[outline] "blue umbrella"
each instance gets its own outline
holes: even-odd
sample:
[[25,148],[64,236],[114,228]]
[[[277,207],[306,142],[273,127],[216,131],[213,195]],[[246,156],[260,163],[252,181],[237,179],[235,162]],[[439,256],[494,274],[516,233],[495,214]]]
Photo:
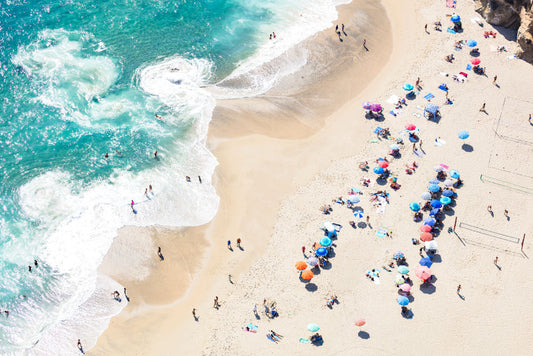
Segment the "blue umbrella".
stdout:
[[442,207],[442,203],[438,200],[437,201],[436,199],[431,201],[431,206],[435,208],[440,208]]
[[425,192],[421,194],[421,198],[425,200],[431,200],[431,193],[427,192]]
[[450,170],[449,174],[450,174],[451,177],[456,179],[460,177],[460,175],[458,171],[456,170]]
[[445,197],[441,197],[440,202],[444,205],[450,204],[451,202],[451,198],[447,197],[443,196]]
[[424,219],[423,223],[426,225],[431,226],[435,225],[436,221],[432,218],[428,218]]
[[438,214],[440,210],[438,209],[440,208],[436,208],[431,210],[429,215],[432,216]]
[[316,332],[321,328],[315,323],[311,323],[307,325],[307,329],[312,332]]
[[414,202],[411,202],[409,206],[412,211],[416,211],[415,212],[420,210],[420,205],[418,203]]
[[473,47],[477,46],[477,42],[474,40],[469,40],[468,39],[467,44],[469,47]]
[[454,192],[450,190],[444,190],[442,193],[443,196],[448,197],[452,197],[454,194]]
[[354,212],[354,216],[358,218],[362,218],[364,215],[362,211],[358,210]]
[[408,298],[404,296],[401,296],[397,298],[397,301],[399,305],[405,306],[409,304],[409,300]]
[[449,19],[454,23],[456,23],[460,22],[461,19],[460,18],[458,15],[454,15]]
[[430,184],[428,187],[428,190],[432,192],[438,192],[440,189],[439,185],[434,184]]
[[469,137],[469,135],[468,131],[463,130],[459,132],[458,137],[461,139],[465,139]]
[[317,256],[326,256],[328,254],[328,250],[326,248],[322,247],[320,248],[318,248],[315,253],[316,253]]
[[409,91],[413,90],[413,85],[407,83],[405,84],[404,84],[402,88],[407,91]]
[[332,240],[328,237],[324,237],[320,239],[320,245],[324,247],[328,247],[332,244]]
[[432,184],[439,184],[440,182],[438,179],[434,178],[430,180],[429,183]]
[[378,166],[379,167],[374,167],[373,171],[375,171],[373,172],[377,174],[381,174],[385,171],[384,170],[383,168]]
[[337,235],[337,234],[336,230],[332,230],[334,231],[328,231],[328,238],[336,237]]
[[433,263],[430,259],[426,257],[427,258],[422,258],[419,262],[419,263],[421,266],[425,266],[429,268],[431,267]]

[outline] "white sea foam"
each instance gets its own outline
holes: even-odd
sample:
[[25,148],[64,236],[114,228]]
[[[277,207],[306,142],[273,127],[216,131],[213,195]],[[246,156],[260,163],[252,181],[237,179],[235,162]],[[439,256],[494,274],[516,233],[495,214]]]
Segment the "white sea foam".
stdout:
[[[351,2],[351,0],[315,0],[303,2],[298,0],[278,1],[267,1],[254,0],[253,5],[267,10],[275,14],[276,22],[271,24],[263,24],[258,32],[262,34],[263,38],[257,38],[258,42],[263,44],[255,54],[238,64],[237,68],[227,77],[217,83],[217,88],[213,91],[217,97],[222,99],[260,95],[272,88],[280,79],[297,71],[307,63],[307,51],[303,48],[297,48],[296,45],[317,33],[330,27],[338,17],[337,6]],[[276,38],[269,41],[269,35],[272,31],[276,33]],[[275,63],[269,63],[276,59]],[[235,82],[239,83],[236,87]]]

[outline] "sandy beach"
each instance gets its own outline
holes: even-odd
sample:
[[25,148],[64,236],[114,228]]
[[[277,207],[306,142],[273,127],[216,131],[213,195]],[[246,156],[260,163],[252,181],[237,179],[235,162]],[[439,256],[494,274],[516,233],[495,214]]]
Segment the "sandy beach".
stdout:
[[[528,63],[509,57],[516,44],[499,33],[495,39],[482,37],[492,27],[485,22],[483,28],[469,19],[477,17],[471,2],[458,1],[457,9],[447,8],[444,1],[397,2],[384,0],[380,3],[357,1],[339,7],[339,23],[346,24],[346,34],[340,42],[332,27],[300,45],[308,51],[309,65],[287,77],[267,94],[254,98],[218,101],[209,133],[209,147],[220,162],[213,180],[221,200],[217,216],[208,225],[176,231],[160,227],[122,229],[100,270],[128,288],[129,305],[115,318],[87,355],[164,355],[168,354],[207,355],[365,354],[383,354],[400,350],[409,356],[426,352],[428,345],[438,355],[461,354],[528,355],[528,341],[533,338],[533,307],[527,298],[533,290],[530,246],[533,184],[533,125],[527,118],[533,111],[533,69]],[[456,190],[457,197],[438,237],[439,257],[434,259],[432,283],[423,285],[413,272],[421,256],[410,240],[419,236],[421,223],[415,223],[408,203],[419,202],[440,163],[460,172],[464,185]],[[310,283],[302,283],[293,264],[303,259],[301,246],[309,250],[323,235],[321,228],[326,220],[342,225],[326,268],[320,269]],[[397,301],[396,270],[384,271],[396,250],[404,251],[413,281],[410,319],[402,317]],[[415,154],[407,137],[397,159],[387,155],[393,140],[375,137],[375,127],[390,128],[391,136],[399,137],[409,122],[417,126],[423,145]],[[360,206],[371,221],[354,218],[352,210],[331,201],[341,196],[346,199],[352,186],[362,190]],[[394,192],[387,183],[378,183],[372,170],[378,157],[388,157],[389,168],[402,187]],[[476,39],[485,76],[465,70],[472,58],[469,47],[454,51],[456,41]],[[421,87],[395,117],[389,113],[395,106],[387,101],[394,95],[405,98],[404,83],[414,83],[420,77]],[[368,119],[360,104],[367,100],[384,106],[384,120]],[[305,326],[317,322],[325,343],[318,347],[298,341],[312,335]],[[427,120],[422,114],[428,92],[435,96],[430,102],[440,107],[441,120]],[[389,203],[379,213],[370,200],[373,192],[387,190]],[[446,32],[452,13],[461,15],[464,32],[455,34]],[[264,314],[263,300],[276,303],[279,317],[271,318]],[[365,270],[381,269],[379,285],[365,277]],[[142,253],[130,253],[123,239],[134,239]],[[285,337],[277,344],[265,336],[272,329]],[[453,105],[445,105],[445,92],[437,87],[445,83]],[[241,330],[248,322],[259,326],[256,334]],[[340,302],[328,309],[325,299],[335,294]],[[419,168],[409,175],[404,168],[415,160]],[[464,83],[452,79],[460,72],[469,72]],[[329,203],[333,210],[326,216],[319,207]],[[369,161],[369,172],[358,169],[361,161]],[[467,140],[457,138],[461,129],[471,133]],[[443,31],[434,31],[433,22],[442,21]],[[353,324],[360,317],[367,321],[361,329]],[[372,181],[368,188],[359,183],[364,176]],[[215,295],[220,299],[220,309],[212,308]],[[379,229],[389,232],[390,237],[375,236]],[[449,64],[443,57],[453,53],[456,60]],[[510,50],[503,53],[493,50],[502,44]],[[156,252],[159,245],[165,260],[161,261]],[[227,240],[232,240],[232,251],[226,247]],[[241,248],[236,246],[236,238],[242,238]],[[190,314],[196,307],[198,321]],[[455,292],[459,283],[462,287],[460,296]],[[257,304],[259,316],[251,311]],[[140,277],[132,279],[132,269]],[[526,233],[523,252],[520,245]],[[366,38],[368,51],[361,44]],[[348,224],[355,219],[356,229]],[[479,111],[486,102],[486,112]],[[447,231],[456,224],[455,232]]]

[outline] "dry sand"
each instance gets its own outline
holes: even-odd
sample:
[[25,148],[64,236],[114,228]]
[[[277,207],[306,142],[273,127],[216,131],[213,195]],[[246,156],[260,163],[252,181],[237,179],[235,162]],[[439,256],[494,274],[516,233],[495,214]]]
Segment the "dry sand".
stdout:
[[[159,233],[149,247],[164,243],[165,262],[153,257],[150,277],[141,282],[115,277],[128,288],[131,301],[89,353],[94,355],[209,354],[355,354],[383,354],[400,350],[407,355],[431,351],[436,354],[528,354],[528,341],[533,339],[533,307],[528,298],[533,290],[530,244],[527,239],[522,253],[518,242],[524,233],[532,233],[533,135],[527,116],[533,112],[533,71],[531,65],[492,51],[490,46],[505,45],[512,50],[515,44],[498,35],[497,39],[483,39],[483,31],[492,29],[487,24],[482,28],[468,20],[475,16],[472,4],[459,1],[457,12],[463,19],[464,33],[454,35],[444,32],[424,33],[424,25],[440,19],[446,29],[452,9],[445,8],[443,1],[398,2],[383,0],[393,31],[392,52],[386,38],[388,24],[382,20],[379,33],[385,40],[361,33],[353,38],[367,37],[369,53],[345,43],[339,64],[357,52],[363,63],[337,66],[313,88],[299,92],[262,98],[220,103],[210,131],[210,142],[220,164],[214,179],[222,201],[216,219],[198,231],[185,230],[178,239]],[[435,174],[432,168],[442,162],[459,171],[465,183],[438,239],[440,258],[431,268],[436,279],[432,287],[422,287],[414,275],[412,319],[404,319],[395,300],[398,295],[393,280],[397,272],[382,272],[379,286],[363,276],[366,269],[381,268],[397,249],[404,251],[412,270],[418,264],[418,248],[409,241],[420,233],[407,204],[418,200]],[[386,154],[392,141],[371,142],[375,126],[389,127],[394,136],[409,122],[419,126],[425,155],[415,158],[409,144],[402,148],[402,158],[391,162],[390,169],[398,176],[401,189],[395,192],[378,184],[365,188],[358,182],[362,176],[375,177],[358,169],[358,161],[372,161]],[[309,246],[323,235],[320,226],[326,219],[343,225],[335,247],[330,269],[323,270],[308,284],[301,283],[293,264],[302,258],[301,245]],[[454,82],[450,76],[464,70],[471,57],[467,49],[453,51],[455,40],[477,39],[488,78],[470,72],[466,83]],[[363,188],[361,206],[370,217],[371,226],[350,228],[351,210],[330,200],[345,195],[351,186]],[[402,84],[422,78],[423,90],[396,118],[387,113],[393,107],[385,102],[392,94],[403,95]],[[441,107],[442,118],[438,123],[414,116],[427,101],[422,97],[431,91],[436,97],[431,101]],[[310,336],[305,326],[311,322],[319,323],[325,342],[321,348],[299,343],[298,338]],[[367,100],[384,104],[386,120],[381,122],[366,119],[360,103]],[[390,203],[383,214],[377,213],[369,201],[369,193],[386,188],[390,194]],[[272,320],[261,314],[257,321],[251,310],[256,303],[261,311],[263,299],[276,302],[281,316]],[[340,7],[340,21],[349,25],[355,4]],[[316,36],[317,43],[332,46],[336,37],[331,30]],[[187,257],[174,251],[188,237],[198,242],[198,249],[189,244]],[[440,83],[447,83],[454,104],[443,106],[444,92],[437,88]],[[243,238],[243,249],[226,250],[226,239]],[[285,336],[278,345],[268,340],[264,335],[271,329]],[[420,166],[414,175],[407,176],[403,168],[415,159]],[[334,205],[332,215],[322,215],[318,209],[324,202]],[[324,299],[334,293],[341,302],[327,309]],[[257,335],[240,329],[249,322],[260,326]],[[392,238],[376,237],[378,227],[392,230]],[[470,131],[467,147],[456,135],[462,129]],[[240,123],[255,111],[261,112],[239,131]],[[363,317],[367,322],[360,334],[354,320]],[[216,294],[222,302],[219,311],[211,307]],[[457,59],[452,65],[442,58],[452,52]],[[270,119],[278,116],[296,118],[288,123]],[[118,242],[109,255],[122,256]],[[446,232],[458,217],[456,234]],[[191,308],[198,308],[199,321],[192,320]],[[442,147],[432,144],[438,136],[447,142]],[[462,284],[463,300],[456,295],[457,284]],[[492,84],[492,76],[498,75],[499,88]],[[498,255],[501,271],[491,262]],[[487,102],[487,114],[478,111]],[[226,275],[232,273],[234,284],[230,284]],[[491,204],[494,217],[485,208]],[[510,219],[502,214],[508,208]]]

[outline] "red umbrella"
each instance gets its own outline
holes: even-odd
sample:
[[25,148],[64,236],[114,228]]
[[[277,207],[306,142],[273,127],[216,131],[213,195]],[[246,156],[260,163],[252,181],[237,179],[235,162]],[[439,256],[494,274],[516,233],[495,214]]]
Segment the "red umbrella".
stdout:
[[475,65],[481,64],[479,63],[481,62],[479,58],[475,58],[471,60],[471,63]]
[[384,161],[380,161],[378,164],[379,167],[383,168],[387,168],[389,166],[388,162]]
[[413,124],[409,124],[405,125],[405,128],[410,131],[412,131],[416,129],[416,126]]
[[426,280],[431,277],[432,274],[430,269],[428,267],[419,265],[415,269],[415,275],[421,279],[424,280]]
[[432,227],[428,225],[424,225],[426,224],[420,226],[420,231],[425,232],[430,232],[432,229]]
[[423,232],[420,236],[420,240],[421,240],[425,242],[425,241],[429,241],[433,240],[433,237],[431,233],[427,232]]
[[365,319],[361,319],[363,318],[359,319],[358,319],[355,321],[355,325],[360,327],[364,325],[365,325],[366,322]]

